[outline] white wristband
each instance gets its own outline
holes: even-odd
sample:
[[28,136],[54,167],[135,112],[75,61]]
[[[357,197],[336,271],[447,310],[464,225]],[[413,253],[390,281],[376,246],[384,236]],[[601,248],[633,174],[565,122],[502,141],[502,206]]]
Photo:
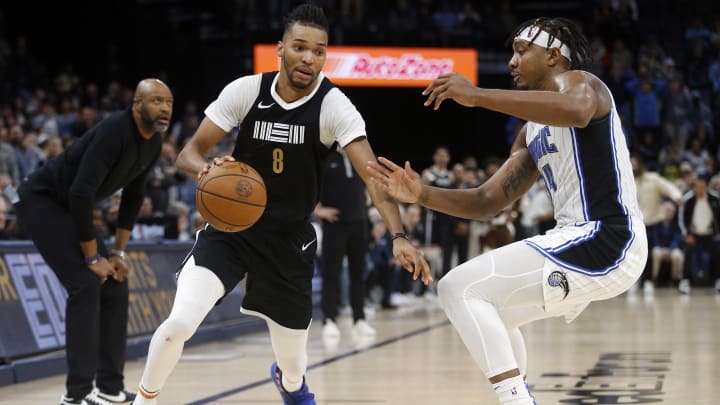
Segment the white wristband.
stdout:
[[122,259],[126,258],[125,257],[125,251],[123,250],[115,249],[111,249],[110,254],[112,256],[116,256]]

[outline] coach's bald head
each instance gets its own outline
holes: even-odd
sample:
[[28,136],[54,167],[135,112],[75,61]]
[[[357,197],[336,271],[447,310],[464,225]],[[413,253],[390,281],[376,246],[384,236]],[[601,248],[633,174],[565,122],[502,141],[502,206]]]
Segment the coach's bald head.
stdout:
[[135,91],[133,105],[133,112],[139,128],[144,137],[149,138],[155,133],[163,133],[167,131],[172,114],[173,100],[172,92],[166,84],[157,78],[148,78],[140,81],[137,85]]
[[137,101],[141,99],[154,92],[160,92],[164,91],[168,93],[171,93],[170,89],[164,82],[159,79],[155,78],[147,78],[142,80],[137,84],[134,95],[134,101]]

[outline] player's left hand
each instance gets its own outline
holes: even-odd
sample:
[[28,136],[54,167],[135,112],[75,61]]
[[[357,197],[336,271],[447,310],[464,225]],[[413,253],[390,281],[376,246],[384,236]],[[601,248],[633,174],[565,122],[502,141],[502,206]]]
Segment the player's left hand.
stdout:
[[115,269],[113,276],[112,274],[113,279],[119,282],[122,282],[130,272],[130,268],[127,262],[122,258],[118,256],[113,255],[108,259]]
[[396,238],[393,242],[393,253],[395,257],[408,272],[413,273],[413,280],[417,280],[419,276],[425,285],[427,285],[433,281],[429,265],[424,258],[423,252],[415,248],[407,239],[401,238]]
[[475,105],[472,104],[474,93],[478,88],[465,77],[457,73],[441,74],[434,80],[430,84],[421,94],[430,97],[425,101],[424,106],[429,106],[434,103],[434,110],[437,110],[442,102],[447,99],[452,99],[461,105],[471,107]]

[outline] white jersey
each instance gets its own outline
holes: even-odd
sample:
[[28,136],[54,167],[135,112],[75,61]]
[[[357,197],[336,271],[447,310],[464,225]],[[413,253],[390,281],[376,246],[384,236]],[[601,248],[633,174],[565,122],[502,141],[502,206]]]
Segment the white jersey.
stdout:
[[641,274],[647,257],[647,242],[626,140],[613,101],[613,107],[607,115],[593,120],[584,128],[552,127],[531,122],[527,124],[526,140],[529,151],[542,175],[552,200],[557,226],[546,234],[532,237],[524,241],[546,257],[544,272],[546,281],[543,285],[546,311],[561,310],[569,320],[579,313],[590,301],[609,298],[625,291]]
[[613,108],[607,116],[592,120],[586,128],[553,127],[531,122],[527,124],[526,140],[528,148],[544,180],[555,210],[555,218],[558,227],[574,224],[580,224],[608,217],[627,216],[642,218],[637,199],[636,190],[626,138],[623,132],[618,114]]
[[[366,136],[365,122],[355,106],[339,88],[333,86],[323,98],[320,113],[320,139],[323,144],[329,147],[335,142],[344,147],[357,138]],[[248,112],[254,107],[261,90],[261,83],[262,73],[238,78],[226,86],[217,99],[208,106],[205,111],[206,116],[215,124],[227,132],[243,123]],[[276,74],[270,87],[271,100],[263,100],[267,104],[258,106],[260,108],[268,108],[275,103],[284,110],[288,111],[296,109],[308,103],[319,89],[325,75],[321,72],[316,81],[316,87],[310,94],[290,103],[283,100],[276,91],[278,76]]]

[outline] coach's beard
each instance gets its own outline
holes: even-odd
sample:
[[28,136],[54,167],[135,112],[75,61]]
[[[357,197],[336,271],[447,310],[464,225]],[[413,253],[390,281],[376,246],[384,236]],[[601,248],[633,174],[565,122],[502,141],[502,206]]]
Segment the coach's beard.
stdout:
[[152,128],[154,133],[164,133],[168,130],[169,126],[169,124],[165,124],[161,123],[156,120],[152,122]]

